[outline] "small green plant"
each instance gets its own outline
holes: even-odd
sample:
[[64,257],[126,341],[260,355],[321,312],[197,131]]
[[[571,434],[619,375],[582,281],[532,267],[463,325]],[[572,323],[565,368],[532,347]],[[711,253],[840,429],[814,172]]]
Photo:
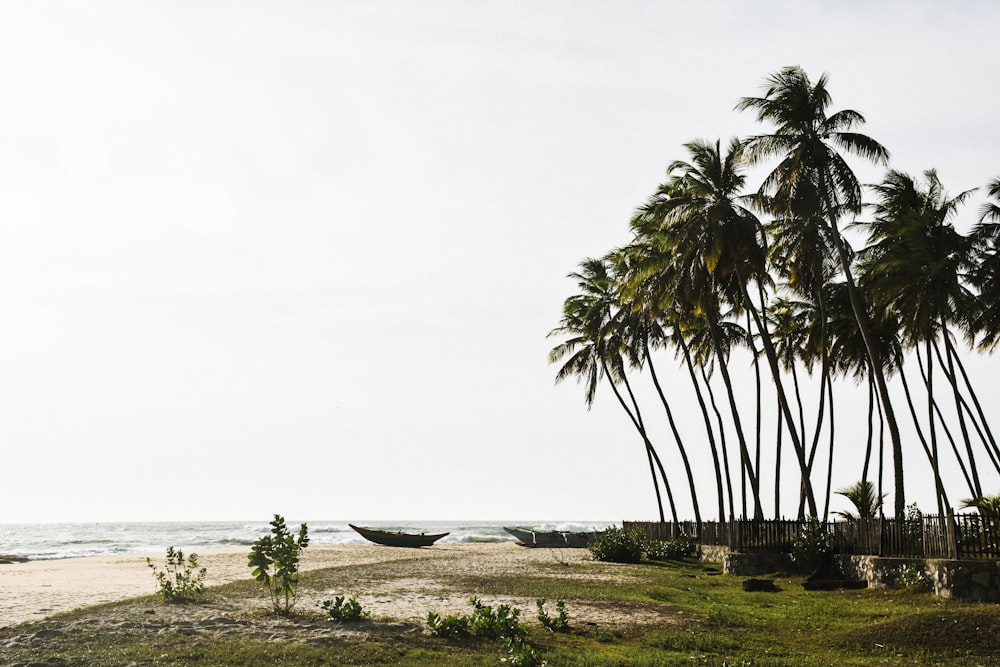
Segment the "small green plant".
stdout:
[[642,560],[646,540],[643,532],[637,529],[625,529],[612,526],[599,533],[594,543],[590,548],[591,553],[596,560],[607,562],[628,563],[638,563]]
[[645,551],[647,559],[658,561],[679,560],[694,554],[695,550],[695,546],[687,536],[683,534],[675,538],[668,540],[651,540],[647,542]]
[[442,618],[437,612],[428,612],[427,621],[430,635],[435,637],[447,639],[458,639],[469,635],[469,618],[466,616],[450,615]]
[[345,601],[345,596],[337,596],[334,601],[328,600],[322,602],[320,606],[327,611],[329,618],[338,622],[356,622],[369,618],[372,613],[364,610],[360,602],[353,596],[348,600]]
[[798,570],[804,573],[812,573],[818,570],[826,570],[834,567],[833,555],[834,549],[833,535],[814,516],[801,525],[792,545],[792,560]]
[[198,555],[193,553],[185,559],[183,552],[171,546],[167,548],[165,570],[158,570],[150,558],[146,559],[148,567],[152,569],[159,586],[159,592],[166,602],[179,602],[191,600],[203,593],[204,589],[203,579],[206,573],[206,568],[199,568]]
[[491,606],[483,604],[479,599],[474,596],[469,600],[475,609],[469,625],[470,633],[475,636],[499,639],[510,638],[523,638],[525,631],[519,622],[520,609],[506,604],[501,604],[494,610]]
[[553,632],[566,632],[569,628],[569,618],[564,601],[560,600],[556,601],[556,609],[557,613],[554,618],[550,616],[544,607],[547,601],[546,599],[543,598],[536,600],[538,609],[537,617],[542,626]]
[[248,566],[253,568],[252,575],[269,593],[274,611],[280,615],[288,615],[294,603],[298,581],[299,562],[302,549],[306,548],[309,542],[306,523],[302,523],[297,535],[291,534],[286,527],[284,518],[276,513],[270,524],[272,528],[271,534],[263,536],[252,545]]
[[924,569],[915,564],[908,564],[899,567],[895,574],[895,585],[900,588],[904,588],[915,591],[930,591],[933,587],[933,583],[930,577]]
[[515,638],[522,640],[526,632],[519,622],[521,610],[506,604],[500,605],[495,609],[473,596],[468,601],[473,607],[473,614],[464,616],[450,615],[442,618],[437,612],[428,613],[428,623],[430,634],[437,637],[456,638],[464,636],[474,636],[495,639]]
[[506,657],[501,658],[501,662],[507,663],[515,667],[545,667],[548,663],[542,658],[542,654],[537,650],[532,647],[522,639],[516,638],[505,638],[503,641],[506,654]]

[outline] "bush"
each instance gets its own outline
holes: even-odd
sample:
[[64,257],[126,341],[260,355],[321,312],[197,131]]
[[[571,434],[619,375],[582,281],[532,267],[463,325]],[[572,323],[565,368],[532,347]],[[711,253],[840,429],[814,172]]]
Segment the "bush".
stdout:
[[668,540],[650,540],[646,545],[646,558],[650,560],[664,561],[669,560],[679,560],[686,557],[692,556],[695,552],[695,546],[686,535],[681,535],[676,538]]
[[646,540],[643,532],[637,529],[625,529],[612,526],[599,533],[590,550],[595,559],[606,562],[627,563],[637,563],[642,560]]
[[370,618],[370,611],[365,611],[361,605],[354,596],[345,602],[345,596],[336,596],[335,601],[327,600],[322,602],[320,606],[327,611],[329,618],[338,622],[355,622]]
[[803,573],[812,573],[818,571],[826,571],[835,569],[833,557],[834,547],[833,536],[814,516],[802,524],[793,542],[791,558],[797,570]]
[[442,618],[438,613],[433,611],[428,613],[427,623],[431,636],[448,639],[455,639],[465,637],[469,635],[469,618],[466,616],[450,615]]
[[147,565],[151,569],[159,585],[159,592],[167,602],[179,602],[191,600],[203,593],[204,589],[203,579],[206,573],[206,568],[198,568],[198,556],[194,552],[185,560],[183,552],[171,546],[166,550],[166,565],[163,571],[157,570],[151,559],[146,559]]
[[302,549],[306,548],[309,542],[306,523],[302,523],[297,536],[293,536],[286,527],[284,518],[276,513],[270,524],[272,528],[271,534],[263,536],[252,545],[248,566],[253,568],[252,575],[269,593],[275,613],[282,615],[288,615],[294,603],[298,580],[299,561]]

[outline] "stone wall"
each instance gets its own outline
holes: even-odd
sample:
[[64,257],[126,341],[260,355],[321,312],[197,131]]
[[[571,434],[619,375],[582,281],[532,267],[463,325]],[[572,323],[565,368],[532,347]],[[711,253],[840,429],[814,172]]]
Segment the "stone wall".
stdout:
[[[1000,562],[988,560],[964,560],[897,558],[852,555],[836,557],[846,578],[868,581],[869,587],[883,589],[897,587],[900,573],[905,568],[915,568],[932,584],[935,595],[940,598],[974,601],[1000,602]],[[789,554],[747,553],[730,552],[729,547],[709,546],[699,546],[699,560],[722,563],[724,573],[736,576],[756,576],[778,572],[787,572],[792,568]]]

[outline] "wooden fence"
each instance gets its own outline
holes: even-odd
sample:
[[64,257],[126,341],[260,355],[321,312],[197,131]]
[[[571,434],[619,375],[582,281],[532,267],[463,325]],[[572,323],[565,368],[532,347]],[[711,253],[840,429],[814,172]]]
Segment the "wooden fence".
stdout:
[[[896,557],[968,559],[1000,559],[1000,521],[976,514],[948,515],[943,517],[932,515],[900,520],[886,518],[828,522],[821,525],[832,535],[836,553]],[[622,527],[640,529],[649,539],[666,540],[685,535],[697,544],[724,546],[738,552],[790,552],[803,522],[796,520],[770,520],[760,521],[739,520],[727,522],[650,522],[624,521]]]

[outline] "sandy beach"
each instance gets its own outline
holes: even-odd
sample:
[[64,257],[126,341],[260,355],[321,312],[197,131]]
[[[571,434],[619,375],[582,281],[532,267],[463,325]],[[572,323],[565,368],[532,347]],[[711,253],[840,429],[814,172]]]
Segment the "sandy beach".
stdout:
[[[449,543],[421,549],[393,548],[370,545],[309,546],[303,553],[301,568],[303,572],[325,568],[344,568],[345,576],[318,589],[304,585],[300,587],[298,609],[316,609],[320,601],[339,595],[356,596],[372,614],[407,621],[421,621],[429,611],[459,613],[468,611],[468,597],[477,591],[456,588],[455,580],[494,573],[515,574],[558,563],[580,563],[591,560],[586,549],[528,549],[509,543]],[[161,570],[163,554],[128,554],[18,563],[0,565],[0,627],[39,620],[60,612],[156,593],[157,586],[145,557],[149,555]],[[246,549],[199,553],[201,564],[207,568],[206,584],[210,586],[250,578]],[[225,613],[267,605],[262,597],[196,606],[195,610],[179,605],[159,605],[160,609],[198,615]],[[577,617],[604,623],[634,623],[649,619],[621,607],[607,608],[594,605],[575,609]],[[497,600],[529,609],[534,608],[534,599]],[[606,567],[591,576],[607,577]]]

